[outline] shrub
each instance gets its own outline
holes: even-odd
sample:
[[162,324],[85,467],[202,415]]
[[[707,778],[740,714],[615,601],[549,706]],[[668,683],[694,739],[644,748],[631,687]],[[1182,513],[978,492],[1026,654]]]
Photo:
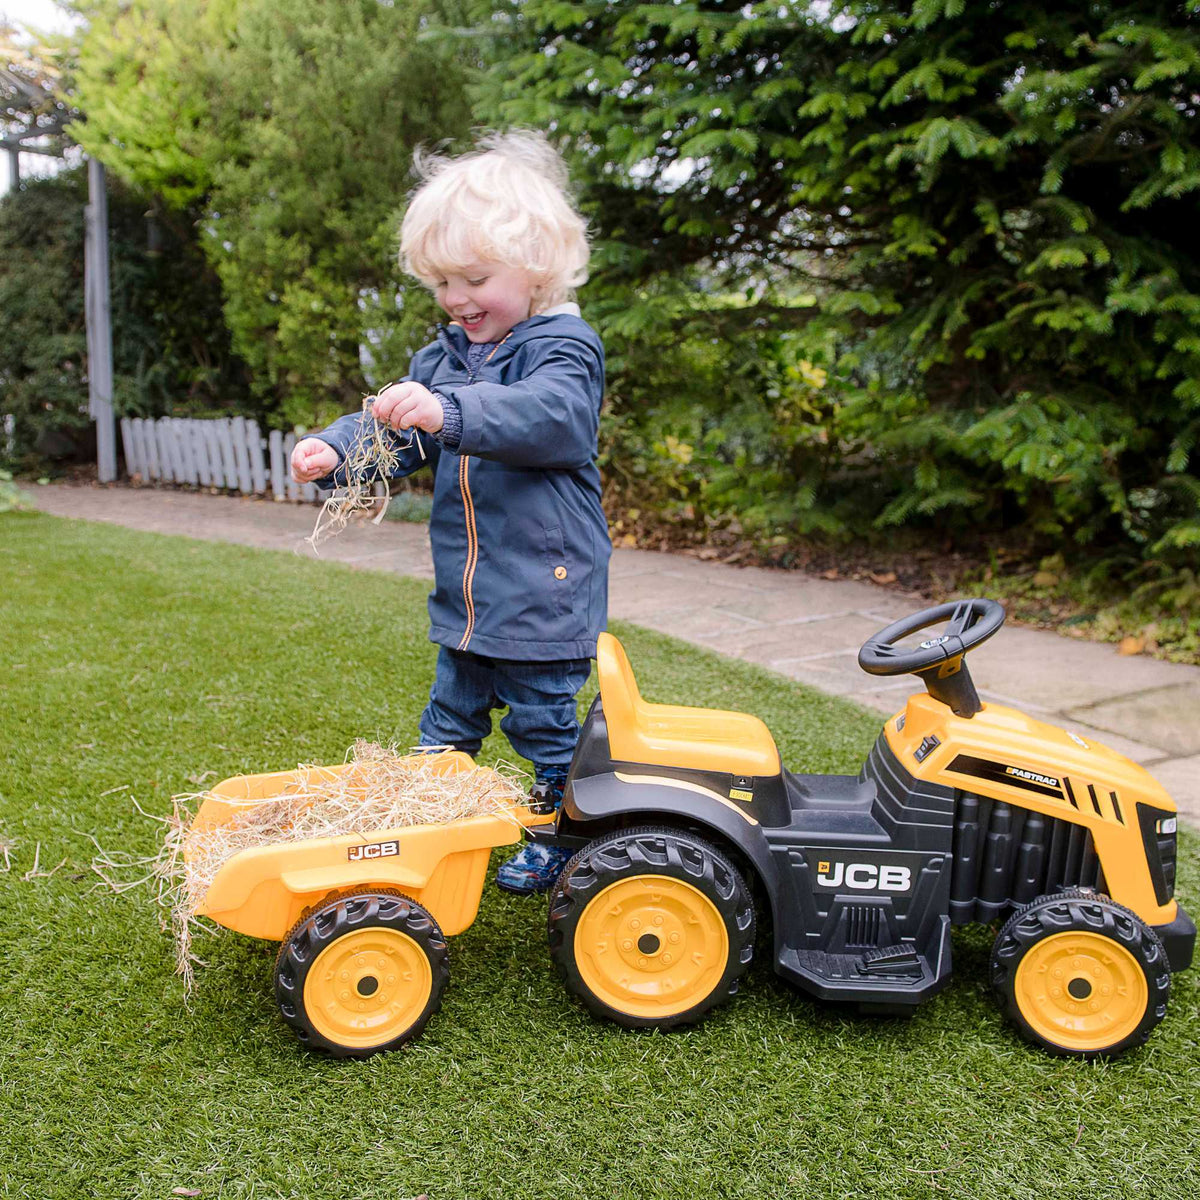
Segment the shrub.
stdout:
[[[1200,489],[1193,459],[1200,432],[1200,250],[1195,213],[1200,180],[1200,3],[993,3],[989,0],[851,0],[824,13],[804,2],[627,4],[528,0],[507,10],[519,56],[484,88],[484,102],[505,119],[555,127],[571,146],[604,252],[594,288],[618,362],[695,335],[703,320],[731,351],[726,378],[756,349],[778,379],[799,359],[829,371],[824,402],[794,420],[763,396],[731,406],[728,383],[702,402],[703,440],[714,452],[699,489],[792,533],[816,527],[856,536],[905,524],[959,534],[1023,525],[1044,542],[1100,545],[1180,562],[1200,544]],[[627,406],[629,384],[615,372],[616,420],[625,426],[675,420],[673,401],[657,396],[652,413]],[[634,328],[627,315],[657,290],[661,321]],[[703,293],[746,290],[746,306],[715,312]],[[688,285],[700,300],[681,311],[663,277]],[[817,303],[799,309],[796,293],[811,292]]]
[[[84,307],[84,207],[87,201],[86,169],[79,168],[50,179],[32,180],[0,200],[0,408],[12,419],[11,452],[0,442],[0,452],[25,465],[36,458],[76,454],[89,436],[87,365]],[[118,414],[151,416],[210,408],[246,399],[248,391],[243,365],[231,353],[221,316],[219,287],[182,218],[159,217],[148,245],[148,199],[110,180],[109,207],[114,386],[114,409]]]

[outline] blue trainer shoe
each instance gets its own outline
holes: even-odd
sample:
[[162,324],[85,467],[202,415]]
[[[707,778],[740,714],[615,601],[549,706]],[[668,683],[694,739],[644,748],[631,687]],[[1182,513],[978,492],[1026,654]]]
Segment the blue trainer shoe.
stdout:
[[508,892],[526,895],[545,892],[553,885],[573,853],[570,849],[531,842],[527,842],[520,851],[499,868],[496,878],[497,886]]

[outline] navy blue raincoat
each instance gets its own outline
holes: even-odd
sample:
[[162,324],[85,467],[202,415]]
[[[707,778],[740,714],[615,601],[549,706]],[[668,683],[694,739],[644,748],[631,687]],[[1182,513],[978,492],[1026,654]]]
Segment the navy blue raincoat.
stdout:
[[[606,620],[608,562],[611,550],[596,460],[598,422],[604,387],[604,351],[597,333],[576,314],[557,310],[519,323],[486,363],[471,372],[467,365],[469,340],[460,326],[441,328],[437,340],[416,354],[406,377],[458,402],[463,420],[459,446],[451,451],[426,432],[405,432],[394,437],[400,459],[394,478],[410,474],[427,463],[435,473],[435,489],[430,529],[436,584],[428,603],[433,643],[492,657],[528,661],[593,657]],[[317,436],[344,457],[357,432],[362,413],[345,416]],[[341,465],[318,484],[327,488],[346,483]]]

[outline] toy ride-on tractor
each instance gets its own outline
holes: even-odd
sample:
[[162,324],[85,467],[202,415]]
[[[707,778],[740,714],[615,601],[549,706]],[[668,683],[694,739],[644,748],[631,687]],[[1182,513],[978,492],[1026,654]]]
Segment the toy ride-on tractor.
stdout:
[[[794,774],[784,769],[768,727],[751,715],[646,703],[618,640],[602,634],[598,652],[600,692],[586,719],[556,822],[528,829],[526,836],[578,849],[551,893],[549,919],[550,951],[567,985],[594,1013],[630,1027],[672,1027],[696,1021],[735,992],[754,952],[757,893],[770,909],[776,973],[821,999],[852,1001],[871,1011],[904,1011],[938,992],[950,980],[952,926],[1002,921],[991,955],[991,980],[1002,1006],[1026,1037],[1056,1053],[1083,1056],[1116,1053],[1144,1042],[1165,1013],[1171,974],[1191,963],[1196,926],[1174,899],[1177,808],[1146,770],[1101,744],[978,698],[963,656],[1000,629],[1005,611],[993,601],[976,599],[931,608],[896,622],[863,644],[858,663],[873,675],[917,674],[926,684],[883,729],[858,776]],[[908,649],[901,641],[946,622],[945,630]]]

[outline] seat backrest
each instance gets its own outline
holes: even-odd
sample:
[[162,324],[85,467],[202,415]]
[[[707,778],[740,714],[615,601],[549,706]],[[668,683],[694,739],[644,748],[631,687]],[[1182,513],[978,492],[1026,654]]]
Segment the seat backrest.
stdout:
[[607,727],[610,752],[615,760],[756,776],[776,776],[781,770],[778,752],[769,730],[759,718],[746,713],[649,703],[642,698],[628,658],[616,638],[604,632],[598,637],[597,664],[602,703]]
[[636,711],[641,702],[640,692],[630,663],[622,646],[616,637],[603,631],[598,637],[597,652],[597,672],[605,719],[611,731],[614,727],[619,730],[629,729],[636,726]]

